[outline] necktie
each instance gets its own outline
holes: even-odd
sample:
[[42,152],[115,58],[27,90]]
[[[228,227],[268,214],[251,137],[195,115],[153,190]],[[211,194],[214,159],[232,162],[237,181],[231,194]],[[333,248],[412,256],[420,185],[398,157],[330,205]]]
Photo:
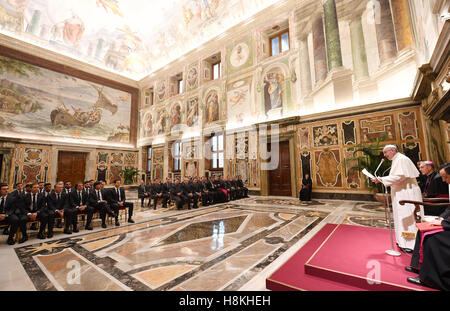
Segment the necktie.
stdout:
[[32,210],[35,211],[36,211],[36,194],[33,194],[32,206]]
[[58,192],[57,197],[58,202],[60,199],[60,194]]
[[102,200],[101,193],[101,191],[99,190],[97,190],[97,194],[100,201]]
[[120,203],[121,199],[119,188],[116,188],[118,196],[118,197]]
[[82,196],[81,191],[78,191],[78,193],[80,204],[82,204]]

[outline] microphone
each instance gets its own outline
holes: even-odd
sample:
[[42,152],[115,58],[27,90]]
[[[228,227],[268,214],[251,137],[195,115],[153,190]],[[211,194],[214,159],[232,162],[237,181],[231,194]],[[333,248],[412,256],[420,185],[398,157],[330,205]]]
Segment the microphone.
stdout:
[[384,161],[385,161],[385,158],[383,158],[380,162],[377,168],[374,173],[375,176],[378,177],[376,174],[379,169]]

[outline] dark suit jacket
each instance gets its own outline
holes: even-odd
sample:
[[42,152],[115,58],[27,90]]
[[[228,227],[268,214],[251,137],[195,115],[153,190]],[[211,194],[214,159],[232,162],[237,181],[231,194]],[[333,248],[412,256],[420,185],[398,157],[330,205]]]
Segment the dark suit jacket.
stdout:
[[[99,204],[98,200],[99,201],[100,200],[97,196],[97,192],[93,187],[90,191],[88,198],[88,205],[92,207],[97,208]],[[109,193],[107,189],[101,189],[100,192],[101,190],[102,199],[109,202]]]
[[119,196],[117,192],[117,188],[116,187],[112,187],[114,188],[108,189],[110,193],[109,192],[109,197],[108,202],[111,204],[117,204],[118,202],[124,202],[126,201],[126,197],[124,188],[120,187],[119,186],[120,197],[120,201],[119,200]]
[[[17,196],[16,196],[11,193],[9,193],[6,197],[3,210],[0,210],[0,214],[5,214],[8,216],[10,216],[16,214]],[[1,196],[0,198],[1,200]]]
[[183,195],[183,186],[180,182],[178,185],[174,183],[173,183],[170,189],[170,191],[171,195],[176,196],[177,196],[178,193],[182,193]]
[[156,195],[164,192],[164,188],[163,184],[153,184],[151,187],[151,195]]
[[61,210],[63,210],[69,203],[69,197],[64,191],[60,193],[60,200],[57,199],[57,195],[55,191],[52,191],[49,196],[48,194],[47,201],[47,208],[52,211]]
[[42,208],[42,205],[46,202],[46,198],[41,195],[43,194],[36,193],[36,205],[34,208],[32,205],[32,198],[33,194],[32,193],[28,193],[24,196],[25,206],[26,206],[30,213],[35,213],[37,212],[39,214]]
[[162,184],[163,188],[163,193],[170,193],[171,189],[174,184],[175,183],[164,183]]
[[69,198],[69,205],[71,208],[75,208],[80,206],[84,206],[87,205],[89,195],[84,189],[82,190],[81,191],[81,203],[78,194],[78,190],[75,190],[70,193]]
[[203,188],[203,186],[201,182],[196,182],[198,183],[193,183],[192,182],[191,187],[193,191],[194,192],[198,193],[202,192]]
[[187,183],[187,184],[183,182],[184,183],[180,183],[181,186],[182,184],[182,190],[183,194],[187,196],[189,194],[194,192],[193,189],[193,188],[191,183]]
[[148,193],[149,191],[148,187],[145,185],[139,185],[138,190],[138,198],[143,198],[145,197],[145,193]]

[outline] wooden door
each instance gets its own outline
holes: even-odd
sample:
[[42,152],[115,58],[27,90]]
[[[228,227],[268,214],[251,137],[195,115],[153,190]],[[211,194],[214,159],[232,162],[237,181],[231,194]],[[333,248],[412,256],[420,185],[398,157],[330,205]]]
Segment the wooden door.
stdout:
[[83,182],[85,178],[86,158],[86,153],[71,152],[59,151],[58,162],[57,181],[63,181],[65,182],[70,181],[74,187],[76,182]]
[[289,146],[289,141],[284,141],[279,143],[279,162],[277,168],[269,171],[269,195],[286,196],[292,196],[291,185],[290,157]]

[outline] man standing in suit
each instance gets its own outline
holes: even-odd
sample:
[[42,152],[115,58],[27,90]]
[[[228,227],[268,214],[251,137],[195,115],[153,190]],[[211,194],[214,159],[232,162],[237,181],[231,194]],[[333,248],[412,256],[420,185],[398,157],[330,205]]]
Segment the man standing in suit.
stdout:
[[125,190],[121,185],[121,181],[120,179],[116,179],[115,181],[114,179],[114,187],[110,190],[111,192],[109,198],[110,198],[109,203],[113,210],[115,211],[116,215],[115,221],[116,226],[120,226],[118,219],[118,217],[119,209],[124,208],[128,208],[128,222],[130,223],[134,223],[134,220],[132,219],[133,211],[134,204],[131,202],[126,202],[126,197]]
[[161,184],[159,178],[156,178],[154,183],[151,188],[151,197],[153,200],[153,207],[155,211],[156,209],[158,199],[162,199],[162,208],[167,208],[167,204],[168,194],[164,192],[164,187],[162,183]]
[[26,232],[26,224],[28,220],[27,211],[24,202],[21,197],[15,195],[9,194],[9,186],[3,182],[0,186],[0,221],[6,221],[10,226],[9,236],[6,242],[10,245],[15,245],[14,237],[19,227],[22,233],[22,238],[18,243],[23,243],[29,239]]
[[[106,213],[111,217],[115,217],[115,214],[111,210],[108,204],[108,195],[107,190],[102,188],[102,184],[100,181],[96,181],[93,187],[90,191],[88,199],[88,205],[96,210],[100,210],[100,215],[102,222],[102,228],[106,228]],[[90,226],[92,218],[88,216],[86,226]]]
[[180,179],[176,177],[175,183],[171,185],[170,192],[170,198],[176,202],[177,210],[181,210],[184,204],[188,199],[184,194],[183,191],[183,187],[181,183],[180,185]]
[[[75,185],[75,189],[70,193],[69,198],[69,203],[67,206],[67,211],[70,212],[71,216],[72,231],[76,233],[79,232],[78,227],[78,214],[83,212],[87,212],[88,218],[92,219],[93,214],[94,210],[91,206],[87,206],[88,198],[88,193],[84,189],[83,183],[79,182]],[[86,225],[86,230],[92,230],[92,227]]]
[[[138,188],[138,198],[141,199],[141,208],[144,208],[144,204],[145,198],[148,198],[149,196],[148,188],[145,184],[145,181],[142,179],[141,178],[140,184]],[[150,206],[150,201],[148,205]]]
[[65,226],[64,233],[67,234],[72,234],[68,229],[68,220],[69,222],[68,215],[70,218],[70,212],[69,215],[65,214],[64,211],[68,202],[68,196],[63,190],[63,183],[58,183],[54,186],[54,190],[49,194],[47,198],[47,205],[49,210],[55,214],[55,217],[59,218],[58,224],[64,217],[65,219]]

